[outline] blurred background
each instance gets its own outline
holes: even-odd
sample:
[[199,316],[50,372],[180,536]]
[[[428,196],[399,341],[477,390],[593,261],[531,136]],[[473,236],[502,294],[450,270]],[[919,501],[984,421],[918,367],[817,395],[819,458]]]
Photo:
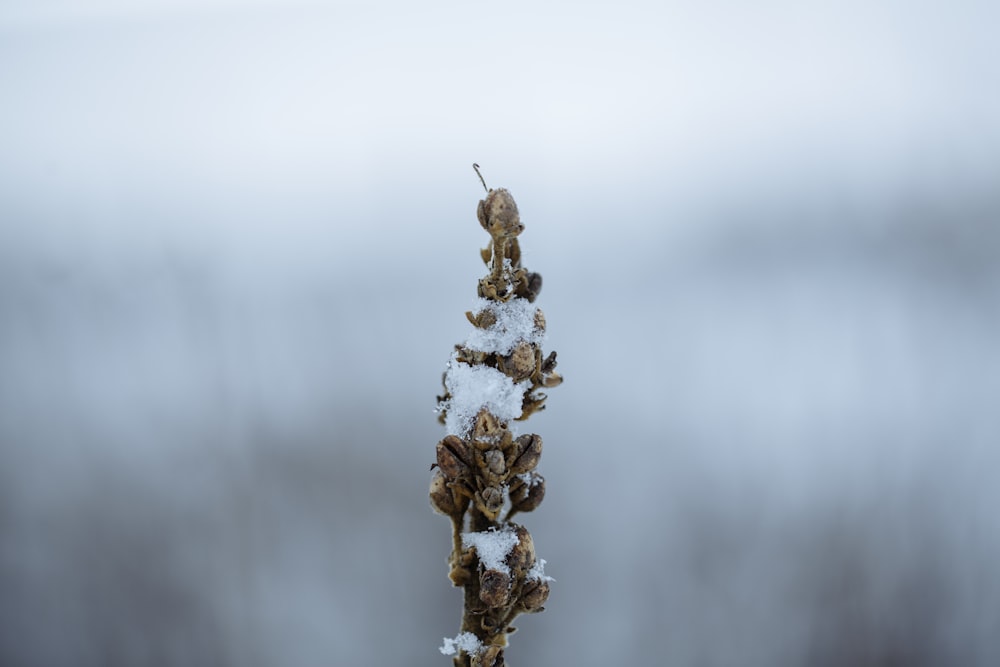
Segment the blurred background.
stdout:
[[540,299],[567,383],[549,393],[548,410],[521,427],[544,436],[548,499],[524,518],[555,582],[546,613],[521,619],[507,656],[513,665],[859,666],[1000,665],[1000,409],[1000,9],[987,2],[847,2],[389,3],[5,0],[0,6],[0,664],[5,666],[324,665],[451,664],[436,648],[458,631],[462,593],[446,580],[450,527],[427,504],[428,469],[443,431],[433,410],[451,346],[464,338],[487,237],[474,217],[483,190],[470,164],[479,162],[490,187],[509,187],[522,210],[524,263],[546,278]]

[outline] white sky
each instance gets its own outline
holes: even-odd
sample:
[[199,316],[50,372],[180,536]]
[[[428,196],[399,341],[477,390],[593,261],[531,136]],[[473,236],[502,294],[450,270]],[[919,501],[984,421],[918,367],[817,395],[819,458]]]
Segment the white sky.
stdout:
[[[510,161],[538,161],[577,176],[613,159],[631,175],[650,165],[666,170],[719,169],[718,163],[786,161],[802,146],[831,159],[852,162],[859,152],[883,167],[909,159],[908,148],[919,143],[997,145],[996,117],[1000,116],[997,49],[992,31],[998,11],[962,3],[665,3],[577,4],[571,13],[533,4],[440,3],[364,5],[190,0],[146,3],[7,2],[0,11],[0,26],[6,26],[0,84],[9,94],[0,118],[5,145],[20,150],[14,158],[119,165],[142,158],[150,171],[196,169],[216,178],[276,183],[276,168],[301,180],[318,168],[341,177],[366,178],[393,156],[437,153],[447,160],[455,149],[478,144],[481,163],[517,151]],[[975,162],[974,147],[962,153]]]
[[[991,3],[834,2],[578,3],[568,12],[563,5],[470,2],[363,4],[160,0],[156,2],[4,2],[0,17],[0,219],[31,220],[35,230],[75,217],[96,220],[116,239],[150,208],[176,226],[198,215],[211,217],[224,238],[270,208],[285,218],[283,232],[321,216],[337,218],[343,231],[377,240],[384,233],[405,234],[414,224],[392,207],[407,199],[417,218],[465,219],[477,186],[468,165],[479,161],[491,186],[510,186],[522,208],[564,229],[578,229],[583,216],[593,235],[608,215],[619,215],[618,228],[678,224],[682,207],[708,209],[793,198],[892,201],[912,192],[958,197],[990,191],[1000,176],[1000,52],[994,33],[1000,11]],[[271,230],[260,241],[269,244],[279,232]]]

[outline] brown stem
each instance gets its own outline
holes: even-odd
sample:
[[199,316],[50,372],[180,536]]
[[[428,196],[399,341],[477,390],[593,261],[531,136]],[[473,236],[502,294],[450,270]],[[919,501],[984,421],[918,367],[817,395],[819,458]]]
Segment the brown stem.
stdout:
[[493,238],[493,246],[492,268],[490,278],[494,285],[503,285],[503,276],[504,260],[506,256],[506,252],[508,240],[505,236],[497,236]]
[[463,549],[462,540],[462,529],[464,518],[464,516],[452,516],[453,530],[453,548],[452,557],[453,565],[457,562],[461,555]]

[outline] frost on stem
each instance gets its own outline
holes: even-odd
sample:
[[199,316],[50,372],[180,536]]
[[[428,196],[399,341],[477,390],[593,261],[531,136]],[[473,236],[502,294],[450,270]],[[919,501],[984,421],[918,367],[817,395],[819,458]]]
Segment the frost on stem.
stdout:
[[451,582],[464,588],[465,605],[460,635],[445,640],[440,652],[454,657],[456,667],[504,667],[503,650],[515,616],[542,611],[552,579],[544,574],[545,561],[536,558],[533,540],[527,529],[509,520],[517,513],[535,510],[545,496],[545,479],[535,471],[542,452],[542,438],[532,433],[515,437],[510,428],[512,421],[523,420],[544,407],[545,394],[540,391],[560,384],[555,352],[543,356],[546,322],[543,312],[533,305],[542,287],[541,276],[522,267],[518,237],[524,228],[514,199],[506,189],[489,190],[476,211],[480,224],[492,236],[489,246],[481,252],[489,273],[479,281],[476,302],[466,316],[473,327],[463,344],[456,345],[443,377],[445,394],[438,397],[439,419],[448,433],[437,445],[430,494],[432,507],[452,520],[453,546],[449,561]]

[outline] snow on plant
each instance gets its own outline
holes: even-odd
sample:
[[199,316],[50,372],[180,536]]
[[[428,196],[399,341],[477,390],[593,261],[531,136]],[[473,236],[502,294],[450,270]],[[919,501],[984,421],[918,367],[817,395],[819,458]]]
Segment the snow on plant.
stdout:
[[541,276],[522,267],[517,237],[523,229],[516,204],[507,189],[488,189],[486,198],[478,203],[478,220],[493,239],[481,254],[490,271],[478,284],[478,301],[466,315],[474,328],[464,343],[457,346],[444,375],[445,395],[438,397],[440,419],[448,433],[437,445],[430,497],[433,509],[452,518],[453,546],[449,561],[451,582],[465,589],[463,618],[459,636],[445,640],[440,652],[454,656],[454,667],[503,667],[507,635],[515,629],[509,625],[519,614],[543,611],[552,579],[544,574],[544,560],[536,559],[533,541],[526,528],[510,521],[516,513],[534,510],[545,496],[545,479],[535,471],[542,451],[542,439],[536,434],[512,435],[510,421],[525,419],[544,407],[545,395],[539,389],[555,387],[563,380],[555,371],[557,354],[542,355],[546,324],[542,311],[533,305],[541,287]]

